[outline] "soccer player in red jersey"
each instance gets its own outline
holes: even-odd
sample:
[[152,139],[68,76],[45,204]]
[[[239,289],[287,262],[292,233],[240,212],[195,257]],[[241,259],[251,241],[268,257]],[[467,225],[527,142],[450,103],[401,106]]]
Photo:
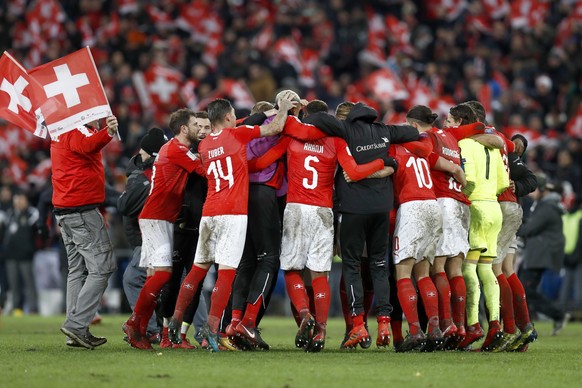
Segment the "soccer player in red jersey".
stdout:
[[[396,347],[396,351],[409,351],[415,349],[434,350],[443,343],[443,335],[439,326],[438,303],[437,291],[429,275],[430,266],[433,261],[442,226],[441,211],[434,193],[429,163],[426,158],[430,153],[432,147],[427,139],[429,146],[424,154],[417,155],[408,150],[412,144],[391,145],[389,153],[398,163],[399,167],[393,177],[395,202],[398,206],[393,243],[393,247],[398,295],[398,299],[409,324],[410,333],[401,345]],[[417,294],[411,279],[413,274],[429,320],[428,340],[420,327],[417,309]]]
[[172,268],[173,238],[174,224],[181,210],[184,188],[189,174],[193,172],[203,175],[204,171],[200,159],[190,151],[191,144],[197,140],[198,128],[196,121],[195,113],[189,109],[180,109],[171,115],[169,125],[175,136],[160,149],[153,167],[150,192],[139,218],[139,223],[142,236],[142,248],[140,266],[147,268],[148,277],[141,291],[131,316],[122,328],[128,337],[130,345],[139,349],[152,349],[145,336],[147,324],[155,308],[158,296],[162,288],[171,277]]
[[[283,219],[283,233],[281,259],[281,267],[285,272],[285,279],[288,293],[295,309],[299,312],[301,321],[295,340],[295,345],[310,352],[320,351],[324,348],[330,297],[330,292],[327,275],[330,269],[333,250],[333,227],[332,196],[335,174],[338,161],[346,173],[352,181],[360,180],[373,174],[386,176],[394,171],[391,166],[384,169],[384,161],[378,159],[359,166],[352,157],[346,142],[342,139],[334,137],[325,137],[314,141],[304,142],[284,137],[267,154],[251,163],[251,168],[260,168],[287,153],[288,177],[289,183],[286,206]],[[302,274],[304,267],[310,270],[314,297],[315,320],[310,312],[308,299]]]
[[[217,332],[221,317],[230,297],[237,266],[240,262],[245,241],[247,222],[249,180],[246,156],[246,145],[250,140],[258,137],[274,135],[281,132],[292,104],[287,98],[283,98],[280,103],[279,110],[273,121],[266,125],[253,127],[247,126],[235,127],[236,121],[234,109],[228,100],[216,99],[208,105],[208,113],[212,126],[212,133],[200,143],[199,150],[208,181],[208,194],[204,204],[194,265],[182,284],[173,317],[169,325],[169,337],[172,342],[179,344],[181,340],[179,332],[184,313],[199,285],[204,279],[212,263],[218,263],[218,276],[212,295],[208,321],[201,330],[201,336],[207,339],[213,351],[219,351]],[[258,335],[258,331],[254,329],[252,335]]]

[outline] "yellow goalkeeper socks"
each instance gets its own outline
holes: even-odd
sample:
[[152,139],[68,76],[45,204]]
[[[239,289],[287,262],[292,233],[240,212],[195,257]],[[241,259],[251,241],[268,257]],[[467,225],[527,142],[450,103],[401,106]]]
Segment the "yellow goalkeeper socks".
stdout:
[[477,264],[464,262],[462,266],[462,272],[466,285],[466,315],[467,325],[470,326],[478,322],[480,291],[479,279],[477,273]]
[[477,266],[478,277],[482,284],[485,301],[489,314],[489,321],[499,321],[500,317],[500,291],[498,281],[493,272],[491,263],[479,263]]

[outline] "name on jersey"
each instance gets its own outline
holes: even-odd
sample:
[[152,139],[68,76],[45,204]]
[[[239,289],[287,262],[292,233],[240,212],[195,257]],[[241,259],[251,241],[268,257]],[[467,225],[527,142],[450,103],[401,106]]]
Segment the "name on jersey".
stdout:
[[453,150],[446,147],[442,147],[442,154],[453,158],[458,159],[460,158],[460,155],[458,151],[457,150]]
[[387,148],[387,143],[372,143],[374,144],[370,144],[361,146],[357,146],[356,149],[357,152],[361,152],[371,150],[383,148]]
[[215,158],[219,156],[224,154],[224,148],[222,147],[217,147],[219,148],[212,149],[208,151],[208,158]]
[[324,152],[324,146],[322,145],[318,145],[307,143],[305,143],[304,146],[304,150],[307,151],[323,154]]

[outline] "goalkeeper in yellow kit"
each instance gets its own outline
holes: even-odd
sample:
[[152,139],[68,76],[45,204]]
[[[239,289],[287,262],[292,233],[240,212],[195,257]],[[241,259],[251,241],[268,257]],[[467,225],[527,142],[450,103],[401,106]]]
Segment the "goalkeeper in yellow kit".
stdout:
[[[480,292],[479,281],[481,281],[486,304],[489,314],[489,329],[481,351],[494,351],[503,344],[503,334],[499,320],[500,312],[500,295],[498,283],[492,269],[492,263],[497,254],[497,238],[502,226],[502,213],[496,197],[510,185],[509,177],[502,160],[499,150],[488,148],[472,139],[464,139],[459,142],[467,183],[464,191],[471,202],[470,211],[471,218],[469,232],[469,239],[470,249],[464,262],[462,271],[467,287],[466,314],[467,326],[465,339],[458,345],[461,349],[482,338],[484,334],[478,320]],[[450,109],[447,119],[447,126],[455,126],[467,124],[477,121],[476,115],[468,105],[458,105]]]

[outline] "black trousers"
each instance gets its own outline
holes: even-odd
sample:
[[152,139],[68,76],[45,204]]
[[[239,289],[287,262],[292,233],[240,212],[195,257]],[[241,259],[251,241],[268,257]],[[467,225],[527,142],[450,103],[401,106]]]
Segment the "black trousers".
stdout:
[[281,218],[275,189],[265,185],[251,183],[249,191],[248,224],[245,245],[241,261],[239,265],[233,287],[232,300],[232,310],[244,310],[246,303],[255,303],[261,295],[263,299],[263,313],[267,306],[276,282],[280,265],[281,225]]
[[[192,267],[198,239],[198,232],[180,232],[178,231],[174,233],[174,245],[172,269],[172,274],[170,279],[163,287],[160,294],[160,299],[159,316],[167,318],[172,317],[175,307],[182,280],[184,276],[184,271],[189,272]],[[198,306],[202,290],[203,282],[201,282],[192,301],[184,313],[183,321],[192,324]]]
[[538,288],[541,282],[542,276],[546,269],[525,269],[521,268],[519,272],[519,277],[522,281],[527,298],[528,305],[531,310],[542,313],[555,320],[562,320],[564,317],[564,313],[561,309],[557,307],[555,303],[542,294],[538,292]]
[[364,313],[363,301],[364,295],[361,273],[361,257],[365,247],[369,262],[369,268],[374,288],[376,304],[376,312],[378,316],[390,316],[392,309],[390,302],[389,269],[387,261],[387,252],[389,237],[389,213],[364,214],[356,214],[342,213],[341,217],[340,240],[343,276],[348,299],[348,305],[353,316]]

